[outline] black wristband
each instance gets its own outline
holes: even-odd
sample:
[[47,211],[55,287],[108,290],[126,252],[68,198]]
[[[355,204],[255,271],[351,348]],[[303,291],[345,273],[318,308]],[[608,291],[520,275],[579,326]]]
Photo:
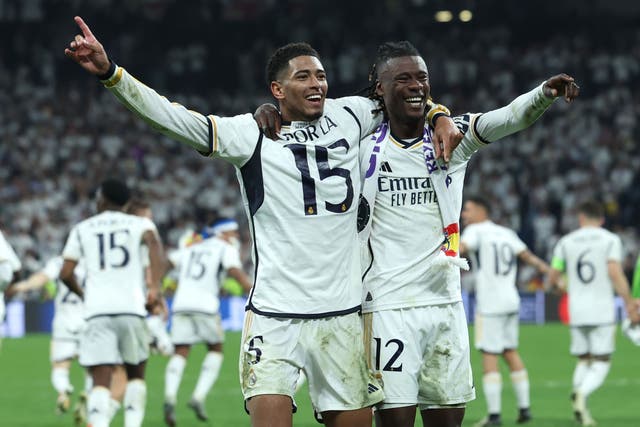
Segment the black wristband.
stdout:
[[442,112],[438,112],[433,116],[432,121],[433,126],[435,126],[437,119],[442,116],[449,117],[446,113]]
[[116,64],[110,59],[109,58],[110,65],[108,70],[105,74],[99,75],[96,77],[100,80],[105,81],[103,80],[108,80],[114,73],[116,69]]

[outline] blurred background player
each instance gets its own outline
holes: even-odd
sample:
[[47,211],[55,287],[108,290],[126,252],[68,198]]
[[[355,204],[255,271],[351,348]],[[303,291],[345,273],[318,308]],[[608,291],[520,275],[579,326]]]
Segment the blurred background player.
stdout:
[[[59,276],[71,290],[84,297],[87,325],[81,339],[79,360],[82,365],[88,367],[93,379],[93,387],[88,398],[88,422],[93,427],[104,427],[110,425],[110,388],[114,366],[124,364],[128,380],[124,398],[125,410],[125,427],[138,427],[142,425],[146,402],[146,386],[144,380],[145,365],[149,352],[149,338],[144,320],[146,314],[145,303],[155,305],[159,297],[159,285],[164,266],[164,256],[155,225],[148,219],[122,212],[131,194],[126,185],[118,180],[110,179],[101,183],[97,198],[97,214],[81,222],[72,228],[63,251],[64,262]],[[152,277],[145,296],[145,269],[141,245],[147,245]],[[77,283],[74,272],[79,260],[84,261],[86,274],[85,291]]]
[[549,280],[552,286],[559,286],[561,273],[565,273],[567,277],[567,289],[569,300],[569,317],[571,337],[570,353],[578,358],[573,377],[573,390],[572,397],[574,414],[578,422],[585,426],[594,426],[595,422],[587,407],[587,398],[602,385],[610,369],[610,359],[615,347],[615,314],[613,289],[623,299],[629,319],[633,322],[639,322],[638,307],[631,297],[628,282],[622,268],[623,251],[621,239],[616,235],[602,227],[605,219],[603,206],[595,201],[585,201],[577,209],[579,228],[560,239],[554,249]]
[[[0,232],[0,324],[4,323],[5,313],[5,290],[10,286],[18,272],[22,269],[22,265],[14,250],[5,238],[1,230]],[[0,334],[0,348],[2,337]]]
[[[173,354],[174,349],[169,335],[167,331],[168,309],[164,298],[159,298],[158,303],[153,307],[147,307],[149,314],[145,320],[151,334],[151,348],[166,356]],[[127,203],[126,212],[130,214],[143,217],[153,221],[153,214],[151,206],[147,201],[137,197],[132,197],[130,201]],[[142,247],[145,262],[145,282],[149,283],[151,276],[150,268],[148,264],[148,256],[146,247]]]
[[517,286],[517,264],[518,259],[536,268],[540,273],[549,274],[550,266],[532,253],[514,231],[490,221],[490,204],[483,197],[468,197],[463,206],[461,217],[465,227],[461,236],[460,252],[472,256],[472,265],[474,270],[476,303],[475,316],[475,346],[482,354],[483,376],[483,389],[487,404],[488,416],[477,424],[478,427],[501,425],[501,404],[502,380],[498,363],[501,354],[509,368],[519,410],[517,423],[525,423],[531,420],[529,385],[528,373],[518,351],[520,299]]
[[[51,371],[51,382],[58,394],[56,406],[58,413],[64,413],[70,408],[71,396],[74,389],[70,381],[70,373],[71,361],[77,357],[79,353],[80,338],[86,323],[84,317],[84,305],[82,299],[65,286],[58,278],[63,264],[63,256],[57,256],[47,261],[42,270],[34,273],[24,280],[14,284],[11,288],[11,295],[42,290],[54,298],[54,316],[52,322],[52,331],[50,351]],[[87,371],[85,378],[85,385],[84,390],[80,395],[74,411],[74,418],[78,426],[86,421],[86,398],[88,393],[92,388],[92,378]],[[77,281],[83,288],[85,275],[83,263],[81,261],[74,271]]]
[[226,275],[238,281],[247,294],[252,286],[242,267],[239,251],[240,245],[237,221],[232,219],[222,218],[215,221],[187,246],[170,254],[170,265],[179,269],[178,283],[172,306],[172,317],[171,338],[175,348],[175,353],[167,364],[165,376],[165,395],[164,414],[165,422],[170,426],[176,426],[175,406],[177,401],[177,394],[191,346],[200,343],[206,344],[207,350],[196,386],[188,405],[201,421],[206,421],[208,417],[205,410],[205,400],[207,395],[217,378],[222,364],[224,335],[219,312],[219,297],[221,282]]

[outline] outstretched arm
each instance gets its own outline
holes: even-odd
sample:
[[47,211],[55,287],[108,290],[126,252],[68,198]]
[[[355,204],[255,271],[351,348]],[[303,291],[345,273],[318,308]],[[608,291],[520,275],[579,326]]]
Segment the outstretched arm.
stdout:
[[526,249],[518,254],[519,259],[537,269],[540,273],[545,274],[549,274],[551,271],[551,267],[547,263],[527,249]]
[[476,121],[473,129],[482,141],[492,142],[511,134],[515,133],[528,127],[536,121],[552,104],[560,95],[569,103],[579,95],[579,87],[571,76],[560,74],[550,78],[541,85],[529,92],[519,96],[508,105],[504,107],[484,113]]
[[25,293],[34,290],[38,290],[44,287],[45,284],[49,282],[50,278],[43,272],[39,271],[30,275],[27,279],[14,283],[7,291],[7,296],[12,297],[19,293]]
[[214,140],[216,131],[213,119],[196,112],[188,110],[181,105],[171,102],[137,80],[128,74],[123,68],[119,67],[110,60],[104,48],[81,18],[76,15],[75,20],[83,34],[77,34],[65,51],[65,55],[77,63],[85,70],[101,79],[106,87],[110,89],[119,100],[124,105],[162,133],[181,142],[185,143],[205,154],[211,154],[214,150]]

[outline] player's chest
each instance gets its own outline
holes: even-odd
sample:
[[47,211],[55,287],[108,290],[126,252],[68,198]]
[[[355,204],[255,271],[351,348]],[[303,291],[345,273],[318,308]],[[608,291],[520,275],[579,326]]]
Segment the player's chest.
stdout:
[[400,148],[390,144],[386,148],[379,164],[377,187],[376,203],[391,208],[404,207],[414,207],[418,209],[428,206],[437,207],[437,197],[424,162],[424,156],[420,147],[415,147],[411,149]]

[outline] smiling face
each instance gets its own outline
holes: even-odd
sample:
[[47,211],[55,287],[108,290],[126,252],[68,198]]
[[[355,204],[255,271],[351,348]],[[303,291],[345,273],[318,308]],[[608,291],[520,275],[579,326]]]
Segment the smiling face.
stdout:
[[399,123],[415,125],[417,129],[421,129],[424,124],[425,110],[430,92],[429,77],[427,67],[423,59],[419,56],[402,56],[389,59],[380,65],[378,69],[378,81],[376,89],[377,94],[383,98],[392,127],[395,123]]
[[322,116],[328,85],[325,72],[319,59],[313,56],[299,56],[289,60],[288,66],[279,73],[277,81],[271,81],[271,90],[273,95],[279,102],[283,121],[313,121]]

